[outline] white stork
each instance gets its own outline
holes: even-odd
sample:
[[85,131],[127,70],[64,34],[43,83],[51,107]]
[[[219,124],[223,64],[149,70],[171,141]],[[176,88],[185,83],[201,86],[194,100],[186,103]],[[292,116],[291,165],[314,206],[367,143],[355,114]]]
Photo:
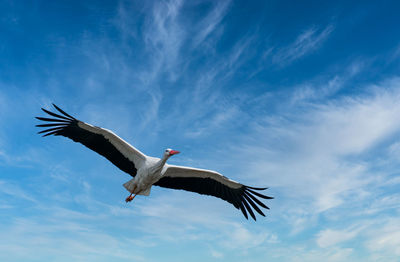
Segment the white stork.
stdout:
[[51,127],[38,132],[44,136],[55,135],[60,135],[71,139],[82,144],[106,158],[120,169],[134,177],[123,185],[131,194],[126,198],[126,202],[131,202],[136,195],[149,195],[152,185],[175,189],[181,189],[201,194],[214,196],[222,199],[230,203],[242,211],[243,215],[248,219],[247,211],[255,221],[256,219],[252,207],[261,215],[265,216],[259,207],[270,209],[256,197],[271,199],[273,198],[256,192],[256,190],[263,190],[268,188],[258,188],[246,186],[230,179],[214,171],[166,164],[166,162],[171,156],[179,153],[179,151],[168,149],[164,151],[162,159],[147,156],[109,130],[94,126],[78,120],[65,112],[54,104],[53,105],[62,115],[54,113],[42,108],[43,111],[55,118],[35,117],[48,123],[36,125],[38,127]]

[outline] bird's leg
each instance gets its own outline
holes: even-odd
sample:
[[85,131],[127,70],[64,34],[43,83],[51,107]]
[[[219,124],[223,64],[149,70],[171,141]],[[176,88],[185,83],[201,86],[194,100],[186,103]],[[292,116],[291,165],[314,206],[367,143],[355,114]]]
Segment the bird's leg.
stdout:
[[[134,194],[132,193],[125,199],[126,203],[127,203],[133,200],[137,194],[132,195]],[[134,188],[132,191],[133,193],[136,189],[136,184]]]
[[125,200],[127,203],[133,200],[137,194],[134,194],[132,197],[132,192]]

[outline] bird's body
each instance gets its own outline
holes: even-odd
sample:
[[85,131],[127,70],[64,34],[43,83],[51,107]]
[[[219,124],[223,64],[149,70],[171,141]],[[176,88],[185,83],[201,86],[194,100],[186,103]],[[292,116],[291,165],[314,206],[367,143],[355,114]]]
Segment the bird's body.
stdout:
[[136,195],[149,195],[153,185],[174,189],[181,189],[201,194],[214,196],[222,199],[232,204],[241,211],[247,219],[247,212],[256,220],[252,207],[260,214],[265,216],[258,206],[269,209],[266,205],[261,202],[257,197],[265,199],[273,199],[255,191],[267,189],[246,186],[230,179],[214,171],[189,167],[170,165],[166,163],[170,157],[180,152],[169,148],[164,151],[162,158],[151,157],[144,154],[109,130],[94,126],[78,120],[68,114],[55,105],[54,106],[62,115],[54,113],[42,108],[43,111],[55,118],[51,118],[37,117],[37,119],[48,122],[37,127],[51,127],[38,133],[44,133],[43,136],[54,135],[59,135],[67,137],[86,146],[109,160],[120,169],[133,177],[132,179],[122,185],[132,194],[126,200],[127,202],[132,201]]
[[159,180],[162,176],[162,172],[165,167],[167,156],[162,159],[151,157],[147,157],[142,167],[138,169],[136,176],[124,184],[123,185],[128,191],[134,194],[142,195],[146,195],[146,196],[150,194],[151,186]]

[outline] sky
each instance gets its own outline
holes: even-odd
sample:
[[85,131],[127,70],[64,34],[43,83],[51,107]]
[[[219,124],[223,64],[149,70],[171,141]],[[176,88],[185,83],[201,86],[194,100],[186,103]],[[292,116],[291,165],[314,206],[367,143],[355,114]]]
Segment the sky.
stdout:
[[[271,261],[397,261],[400,254],[400,66],[399,2],[395,1],[209,1],[205,0],[125,1],[0,1],[0,261],[20,261]],[[93,151],[62,137],[42,137],[36,134],[38,121],[33,117],[45,114],[39,108],[51,109],[52,102],[80,120],[112,130],[147,155],[160,157],[166,148],[178,149],[182,153],[170,159],[168,163],[215,170],[230,178],[250,186],[269,187],[265,193],[276,198],[265,202],[271,209],[254,221],[245,219],[241,212],[225,201],[192,193],[154,187],[149,197],[139,196],[127,205],[124,200],[129,194],[121,185],[131,178]]]

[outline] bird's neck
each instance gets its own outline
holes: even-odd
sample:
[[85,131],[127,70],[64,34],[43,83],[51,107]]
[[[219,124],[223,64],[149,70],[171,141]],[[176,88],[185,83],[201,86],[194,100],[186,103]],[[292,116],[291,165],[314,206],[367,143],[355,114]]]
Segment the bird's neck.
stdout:
[[161,171],[169,157],[167,156],[165,156],[157,162],[156,163],[153,167],[154,168],[153,172]]

